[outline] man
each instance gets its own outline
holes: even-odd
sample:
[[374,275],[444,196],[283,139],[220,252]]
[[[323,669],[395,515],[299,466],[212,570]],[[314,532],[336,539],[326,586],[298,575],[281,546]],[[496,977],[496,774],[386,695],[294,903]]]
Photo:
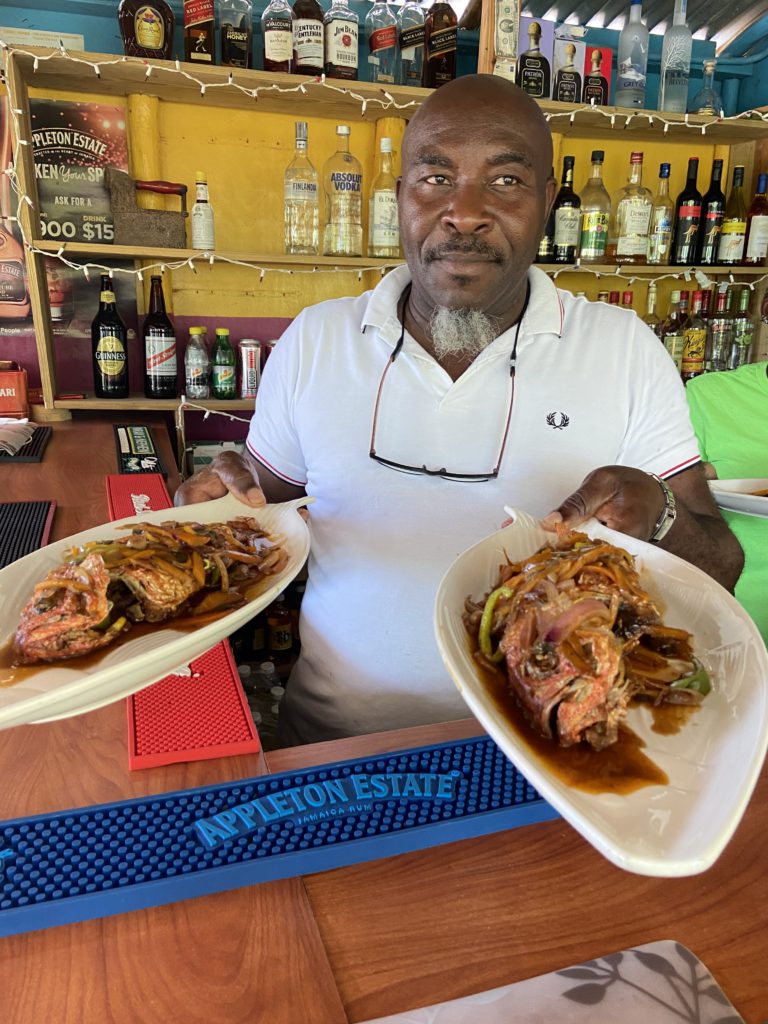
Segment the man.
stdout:
[[594,514],[611,526],[645,539],[669,524],[663,487],[648,471],[670,479],[678,514],[662,545],[700,565],[730,588],[741,570],[741,552],[715,506],[701,473],[682,386],[664,349],[634,314],[571,297],[532,264],[555,193],[550,132],[535,102],[510,83],[494,76],[469,76],[442,87],[417,111],[405,134],[398,197],[401,235],[406,261],[364,296],[327,302],[303,311],[282,337],[267,365],[248,438],[248,460],[226,454],[180,488],[180,502],[217,497],[228,489],[249,503],[284,501],[306,492],[316,497],[309,517],[312,547],[301,624],[302,652],[280,709],[285,742],[304,742],[463,717],[467,710],[440,661],[433,638],[433,601],[439,581],[458,553],[499,527],[505,503],[544,517],[550,529],[560,520],[573,525]]
[[[744,365],[733,371],[706,374],[689,382],[686,391],[692,422],[698,439],[701,455],[707,462],[707,476],[714,479],[768,478],[768,419],[765,414],[768,404],[768,362],[763,361]],[[743,547],[745,555],[745,568],[736,585],[735,595],[756,623],[764,639],[768,644],[768,520],[725,510],[724,517]]]

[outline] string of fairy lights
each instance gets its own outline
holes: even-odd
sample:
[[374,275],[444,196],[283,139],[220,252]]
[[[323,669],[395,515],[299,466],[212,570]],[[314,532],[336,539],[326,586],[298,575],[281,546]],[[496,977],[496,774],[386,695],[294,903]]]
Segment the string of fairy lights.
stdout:
[[[144,67],[144,81],[176,76],[195,85],[203,98],[213,90],[234,90],[250,98],[257,104],[260,96],[279,94],[309,94],[324,91],[342,96],[360,104],[360,116],[364,118],[369,107],[376,107],[379,113],[413,111],[421,105],[421,97],[400,102],[384,87],[377,96],[366,95],[347,85],[335,84],[323,76],[302,80],[291,86],[275,83],[248,85],[236,80],[236,73],[231,71],[221,81],[213,82],[200,79],[177,60],[156,64],[144,59],[119,56],[95,60],[84,55],[70,53],[62,43],[45,55],[10,45],[0,38],[0,50],[7,61],[22,56],[31,60],[33,75],[45,62],[65,60],[88,70],[99,80],[103,69],[128,64]],[[147,263],[137,269],[109,267],[97,262],[84,262],[69,258],[65,242],[55,251],[38,247],[25,235],[21,213],[24,203],[34,210],[34,202],[21,185],[16,167],[18,148],[33,145],[22,130],[21,119],[23,111],[8,103],[12,142],[16,156],[4,171],[17,198],[17,216],[6,218],[18,224],[25,250],[29,253],[56,258],[69,269],[81,271],[88,281],[91,273],[117,273],[133,275],[143,282],[144,275],[187,268],[196,273],[196,263],[213,267],[216,262],[257,271],[260,283],[268,273],[290,275],[356,273],[359,281],[365,273],[385,272],[403,261],[398,260],[348,267],[331,264],[309,264],[301,267],[279,266],[280,257],[276,255],[274,263],[262,263],[208,251]],[[697,132],[703,136],[716,125],[746,120],[768,123],[768,113],[750,110],[726,117],[716,117],[706,121],[691,120],[687,113],[682,120],[666,118],[658,112],[606,110],[593,103],[562,111],[542,111],[546,120],[557,132],[557,123],[565,119],[573,126],[577,120],[594,120],[596,115],[606,119],[618,133],[643,121],[649,128],[661,124],[665,135],[671,130]],[[589,273],[600,279],[620,279],[631,284],[637,281],[691,280],[694,276],[702,289],[713,285],[705,271],[682,267],[665,273],[644,274],[619,266],[612,269],[591,267],[578,261],[574,264],[546,270],[555,280],[563,273]],[[768,278],[768,274],[740,281],[730,271],[727,283],[754,289]]]

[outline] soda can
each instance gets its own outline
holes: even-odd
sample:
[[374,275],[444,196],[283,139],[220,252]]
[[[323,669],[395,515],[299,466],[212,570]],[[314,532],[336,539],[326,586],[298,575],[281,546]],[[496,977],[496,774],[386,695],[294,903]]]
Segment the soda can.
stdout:
[[261,367],[261,347],[260,342],[254,339],[241,339],[240,344],[241,365],[240,398],[255,398],[260,381]]
[[277,340],[270,340],[262,343],[261,348],[261,371],[263,372],[268,358],[271,353],[272,349],[276,344]]

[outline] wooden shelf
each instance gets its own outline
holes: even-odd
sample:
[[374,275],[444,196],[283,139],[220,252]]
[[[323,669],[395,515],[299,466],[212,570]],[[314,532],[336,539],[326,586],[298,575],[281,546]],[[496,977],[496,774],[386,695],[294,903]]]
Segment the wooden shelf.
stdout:
[[[204,267],[210,262],[201,250],[190,249],[131,246],[93,243],[53,242],[46,240],[34,239],[32,245],[50,255],[82,256],[106,259],[132,259],[173,263],[183,262],[191,258],[196,261],[199,267]],[[402,264],[402,260],[359,257],[302,256],[262,252],[218,252],[214,254],[221,261],[235,261],[249,265],[286,268],[335,267],[345,268],[352,272],[370,269],[379,270]]]
[[536,263],[537,267],[547,273],[593,273],[605,276],[659,277],[672,274],[683,277],[687,274],[694,275],[700,271],[708,277],[757,277],[768,275],[768,267],[740,266],[692,266],[620,264],[585,264],[581,266],[553,263]]
[[166,411],[176,411],[182,404],[186,407],[191,404],[218,411],[253,411],[255,399],[237,399],[229,400],[207,399],[191,399],[183,403],[181,399],[151,399],[138,395],[133,395],[126,399],[106,399],[89,396],[82,398],[55,398],[53,408],[84,411],[93,410],[132,411],[141,410]]

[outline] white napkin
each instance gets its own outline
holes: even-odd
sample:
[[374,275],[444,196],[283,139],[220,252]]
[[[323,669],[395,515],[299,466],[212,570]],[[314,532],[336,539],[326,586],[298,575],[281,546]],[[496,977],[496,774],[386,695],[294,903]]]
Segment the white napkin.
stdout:
[[36,429],[34,424],[29,424],[26,419],[18,420],[6,418],[0,418],[0,451],[11,456],[17,454],[22,447],[30,442]]

